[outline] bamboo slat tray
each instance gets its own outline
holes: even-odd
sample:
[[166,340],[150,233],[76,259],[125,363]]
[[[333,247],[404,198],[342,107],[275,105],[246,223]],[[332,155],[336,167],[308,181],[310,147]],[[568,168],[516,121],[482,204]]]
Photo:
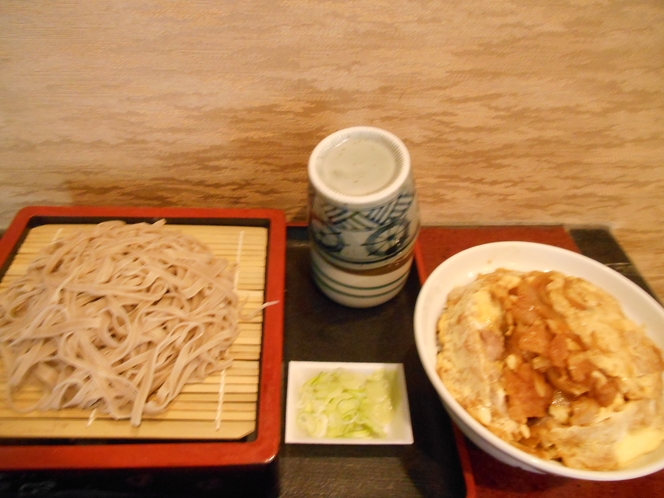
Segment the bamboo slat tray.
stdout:
[[[128,222],[149,221],[166,217],[168,226],[195,237],[207,245],[216,255],[238,264],[235,284],[239,298],[247,300],[243,310],[250,314],[267,302],[276,301],[252,319],[240,321],[240,334],[227,353],[234,360],[231,366],[220,374],[211,375],[204,382],[188,384],[163,414],[151,417],[145,416],[138,427],[131,426],[128,420],[115,420],[107,415],[88,410],[70,409],[17,413],[7,406],[4,392],[6,388],[5,371],[0,362],[0,387],[0,438],[39,438],[52,445],[52,440],[76,439],[76,446],[60,446],[74,451],[83,447],[80,440],[95,439],[123,440],[124,444],[107,445],[103,451],[124,446],[139,450],[131,441],[152,440],[204,440],[235,441],[246,446],[256,442],[261,417],[276,418],[277,428],[280,423],[280,395],[274,396],[280,389],[280,377],[264,391],[271,391],[270,397],[261,396],[261,383],[275,374],[280,375],[281,347],[275,351],[266,326],[276,327],[281,344],[281,323],[270,323],[270,317],[283,318],[283,263],[278,276],[279,256],[274,254],[274,244],[280,237],[285,247],[285,225],[280,212],[249,210],[187,210],[91,208],[27,208],[28,213],[21,212],[0,243],[0,264],[4,261],[0,291],[7,287],[11,281],[24,273],[27,266],[41,248],[56,239],[77,230],[87,230],[105,219],[121,219]],[[0,464],[6,469],[3,451],[9,446],[0,446]],[[11,447],[28,451],[35,445]],[[275,442],[277,448],[280,435],[278,429]],[[264,350],[267,342],[270,349],[268,355]],[[278,360],[272,368],[270,358]],[[15,223],[22,226],[13,230]]]

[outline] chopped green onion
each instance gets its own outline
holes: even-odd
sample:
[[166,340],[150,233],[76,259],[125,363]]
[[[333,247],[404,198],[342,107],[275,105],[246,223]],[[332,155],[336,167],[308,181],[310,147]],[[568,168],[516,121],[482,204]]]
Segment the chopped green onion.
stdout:
[[353,438],[384,438],[386,434],[385,429],[392,419],[394,407],[397,403],[395,384],[396,373],[381,369],[366,375],[338,369],[330,372],[321,372],[305,382],[300,391],[298,426],[312,437]]

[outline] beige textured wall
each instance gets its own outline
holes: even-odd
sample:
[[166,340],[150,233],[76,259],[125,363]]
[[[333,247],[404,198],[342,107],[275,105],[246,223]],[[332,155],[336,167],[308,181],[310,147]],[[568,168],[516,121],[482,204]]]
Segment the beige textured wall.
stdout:
[[501,0],[466,0],[462,2],[392,1],[185,1],[177,2],[72,0],[67,2],[3,0],[0,4],[0,228],[6,227],[20,206],[40,204],[260,207],[283,208],[290,220],[306,218],[306,159],[317,142],[333,130],[357,124],[379,125],[401,136],[411,151],[424,224],[550,223],[608,225],[659,295],[664,297],[664,5],[663,1],[583,0],[524,2]]

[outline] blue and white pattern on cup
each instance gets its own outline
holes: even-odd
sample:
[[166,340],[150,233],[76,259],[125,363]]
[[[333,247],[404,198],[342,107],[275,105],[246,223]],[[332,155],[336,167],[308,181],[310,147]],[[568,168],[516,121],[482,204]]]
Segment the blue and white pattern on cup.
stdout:
[[321,196],[314,196],[309,228],[312,240],[328,259],[348,264],[361,265],[383,263],[397,256],[405,249],[411,246],[419,230],[419,217],[414,188],[411,182],[410,188],[403,189],[399,195],[384,204],[363,209],[353,209],[330,203]]

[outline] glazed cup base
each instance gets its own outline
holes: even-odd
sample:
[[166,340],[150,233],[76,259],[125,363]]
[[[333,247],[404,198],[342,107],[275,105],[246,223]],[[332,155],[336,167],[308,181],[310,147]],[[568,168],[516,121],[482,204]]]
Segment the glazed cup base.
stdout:
[[413,256],[412,252],[404,256],[402,265],[388,265],[382,273],[379,268],[366,271],[350,271],[336,266],[325,259],[314,246],[311,252],[311,262],[314,281],[318,288],[330,299],[345,306],[356,308],[366,308],[375,306],[385,303],[397,295],[403,287],[407,279],[412,264]]

